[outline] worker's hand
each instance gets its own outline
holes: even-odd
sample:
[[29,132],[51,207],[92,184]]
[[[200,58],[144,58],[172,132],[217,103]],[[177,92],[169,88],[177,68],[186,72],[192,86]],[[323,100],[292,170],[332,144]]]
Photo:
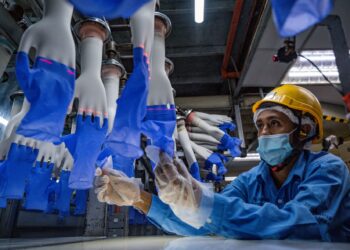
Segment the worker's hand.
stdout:
[[161,152],[160,155],[160,161],[155,170],[156,181],[159,197],[163,202],[169,205],[175,214],[178,217],[185,222],[195,227],[200,227],[199,223],[194,216],[197,212],[199,208],[202,196],[203,190],[205,187],[191,176],[183,162],[177,159],[173,161],[165,153]]
[[96,172],[95,187],[95,192],[99,201],[101,202],[105,202],[109,204],[114,204],[120,206],[131,206],[140,201],[140,185],[138,181],[134,178],[130,178],[126,176],[123,172],[105,166],[101,171],[101,168],[97,168]]

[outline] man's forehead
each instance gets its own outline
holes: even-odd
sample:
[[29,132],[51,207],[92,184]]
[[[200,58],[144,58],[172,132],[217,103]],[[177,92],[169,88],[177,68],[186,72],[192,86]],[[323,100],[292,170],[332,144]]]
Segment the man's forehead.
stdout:
[[276,110],[271,109],[267,109],[260,112],[257,118],[257,122],[258,120],[271,119],[278,118],[284,120],[291,120],[285,114]]

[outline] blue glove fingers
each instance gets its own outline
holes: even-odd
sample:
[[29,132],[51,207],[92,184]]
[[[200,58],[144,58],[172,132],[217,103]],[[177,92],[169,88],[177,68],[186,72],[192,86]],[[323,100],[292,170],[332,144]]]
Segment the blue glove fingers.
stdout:
[[56,207],[62,216],[69,216],[70,212],[70,204],[72,192],[73,190],[68,187],[68,182],[70,174],[70,172],[68,171],[61,171],[60,175],[59,184],[59,190],[56,203]]
[[89,191],[87,190],[77,190],[76,192],[76,196],[75,203],[76,207],[74,213],[74,215],[82,215],[86,214],[87,202],[88,195]]
[[193,162],[191,166],[190,167],[190,173],[192,176],[194,178],[199,181],[201,181],[200,176],[200,171],[199,167],[198,162]]
[[146,124],[143,126],[144,132],[151,140],[151,145],[155,145],[172,157],[174,156],[174,142],[172,136],[174,132],[176,124],[176,118],[175,105],[170,105],[170,108],[166,105],[155,105],[151,106],[147,106],[147,113],[143,123]]
[[234,123],[225,122],[221,124],[220,123],[219,127],[222,131],[226,132],[229,131],[231,132],[235,130],[236,126]]
[[48,188],[50,184],[50,180],[54,164],[45,162],[43,164],[37,161],[34,168],[32,168],[31,173],[29,177],[29,181],[27,185],[26,192],[26,199],[24,205],[24,209],[32,209],[46,211],[48,204]]
[[28,66],[25,58],[28,58],[27,54],[23,52],[19,52],[18,59],[18,63],[16,67],[18,73],[21,78],[26,78],[26,84],[24,84],[23,89],[24,93],[31,105],[29,110],[22,120],[17,130],[17,133],[23,135],[23,136],[45,141],[58,142],[60,141],[60,136],[64,126],[66,112],[74,93],[75,70],[65,65],[50,59],[37,56],[33,69],[25,71],[27,75],[23,75],[19,68]]
[[142,127],[142,122],[146,114],[146,106],[149,82],[149,73],[148,69],[147,58],[143,55],[144,51],[142,48],[134,48],[134,67],[132,75],[128,80],[126,86],[117,102],[118,106],[116,117],[111,133],[109,134],[105,143],[105,147],[110,149],[114,155],[118,154],[132,158],[138,158],[144,154],[140,146],[140,139]]
[[5,197],[8,199],[22,199],[25,188],[25,185],[38,153],[38,150],[31,150],[33,149],[22,145],[18,145],[13,143],[10,148],[8,159],[7,159],[3,175],[4,179],[4,186],[0,193],[0,197]]
[[83,0],[85,1],[77,0],[68,0],[73,4],[75,8],[83,14],[89,16],[100,17],[100,18],[104,17],[108,19],[114,19],[118,17],[128,18],[134,14],[141,6],[150,1],[151,0]]
[[[0,193],[1,193],[5,185],[4,184],[5,179],[4,178],[4,174],[5,164],[6,166],[5,161],[0,161]],[[6,208],[7,204],[7,199],[3,197],[0,197],[0,208]]]
[[225,135],[221,138],[220,143],[218,146],[218,149],[221,150],[229,150],[232,157],[236,157],[241,155],[241,152],[239,147],[241,143],[241,140],[235,137],[231,137],[227,134],[223,134]]
[[69,180],[69,187],[72,189],[88,189],[92,187],[94,176],[95,168],[95,164],[100,152],[102,144],[105,138],[107,132],[108,124],[108,120],[104,118],[104,122],[102,127],[100,127],[100,117],[95,117],[93,122],[91,116],[86,116],[84,120],[81,115],[78,115],[77,120],[76,144],[76,148],[75,152],[73,156],[74,160],[74,164]]
[[66,147],[71,155],[74,155],[76,147],[76,135],[74,134],[68,134],[70,135],[66,135],[62,137],[61,138],[61,142],[64,142]]
[[45,210],[45,213],[53,213],[56,208],[56,200],[58,196],[59,190],[59,184],[56,178],[51,178],[49,183],[48,190],[48,204]]
[[0,198],[0,208],[6,208],[7,204],[7,199],[5,198]]

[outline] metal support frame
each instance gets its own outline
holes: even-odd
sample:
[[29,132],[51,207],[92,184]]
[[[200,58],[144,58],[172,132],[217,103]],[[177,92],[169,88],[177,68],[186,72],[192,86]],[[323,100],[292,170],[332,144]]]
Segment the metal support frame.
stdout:
[[319,25],[325,26],[328,28],[332,42],[335,59],[339,74],[339,77],[341,84],[344,95],[350,92],[350,65],[349,50],[347,42],[340,17],[337,15],[330,15]]
[[244,136],[243,126],[242,123],[240,107],[238,103],[235,103],[234,106],[235,116],[235,120],[237,127],[237,128],[239,139],[243,142],[241,143],[242,155],[240,156],[245,157],[246,153],[246,146]]

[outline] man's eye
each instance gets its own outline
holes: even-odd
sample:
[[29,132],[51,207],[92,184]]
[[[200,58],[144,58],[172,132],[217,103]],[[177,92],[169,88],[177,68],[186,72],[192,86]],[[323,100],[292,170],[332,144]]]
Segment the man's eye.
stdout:
[[255,125],[258,127],[256,128],[260,129],[264,126],[260,123],[259,123]]
[[274,127],[279,126],[280,126],[280,122],[276,120],[272,120],[274,121],[271,121],[271,126],[276,126]]

